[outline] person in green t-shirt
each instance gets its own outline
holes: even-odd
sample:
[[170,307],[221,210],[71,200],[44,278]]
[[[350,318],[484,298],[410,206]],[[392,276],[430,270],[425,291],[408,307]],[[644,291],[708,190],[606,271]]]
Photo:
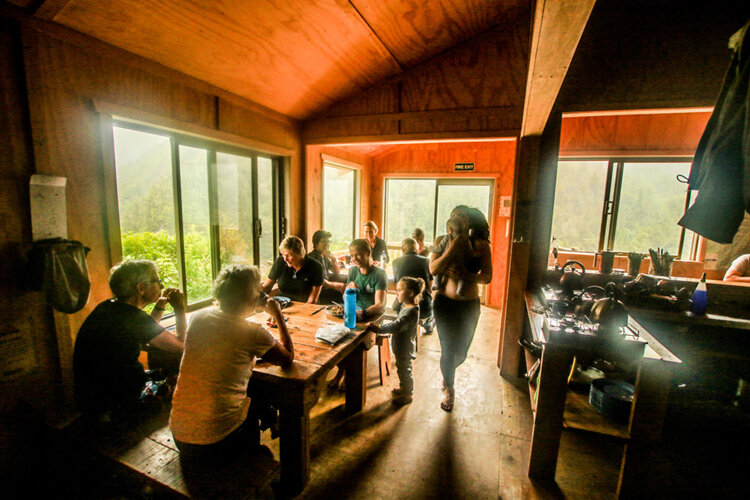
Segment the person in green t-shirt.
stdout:
[[354,265],[350,268],[347,283],[347,288],[354,288],[358,289],[357,300],[357,322],[378,316],[385,310],[386,293],[388,282],[387,276],[384,270],[377,267],[372,263],[370,246],[365,239],[355,239],[350,244],[349,248],[351,260]]

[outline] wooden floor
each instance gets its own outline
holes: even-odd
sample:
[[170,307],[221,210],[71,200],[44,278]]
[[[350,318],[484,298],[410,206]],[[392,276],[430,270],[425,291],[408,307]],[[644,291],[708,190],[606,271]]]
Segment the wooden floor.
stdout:
[[[343,394],[330,389],[313,410],[312,479],[300,498],[552,498],[562,496],[585,498],[610,498],[615,490],[620,445],[606,440],[582,440],[576,436],[564,436],[559,486],[532,484],[525,476],[532,419],[528,401],[528,390],[520,383],[514,384],[501,378],[496,363],[501,312],[483,307],[478,329],[467,360],[458,370],[456,380],[456,403],[452,414],[438,408],[442,397],[439,363],[440,349],[437,335],[421,336],[418,355],[414,363],[415,391],[413,404],[398,408],[390,403],[390,390],[399,384],[395,373],[388,378],[388,386],[380,387],[378,380],[377,351],[369,352],[369,380],[366,411],[347,419],[343,417]],[[263,439],[278,455],[278,442]],[[591,460],[593,450],[603,459],[601,464]]]
[[[395,369],[384,387],[379,385],[377,351],[373,348],[368,355],[368,399],[365,411],[347,418],[344,413],[344,396],[336,390],[328,390],[312,412],[312,480],[298,498],[397,499],[444,498],[461,499],[614,498],[623,442],[582,431],[563,430],[556,483],[531,482],[525,474],[532,420],[525,380],[508,381],[500,377],[496,361],[501,312],[483,307],[477,332],[466,362],[458,369],[456,381],[456,404],[452,414],[438,408],[442,397],[439,364],[440,349],[437,335],[421,336],[418,357],[414,362],[415,392],[413,404],[398,408],[390,403],[390,390],[398,384]],[[664,443],[654,450],[656,465],[647,480],[655,498],[745,498],[750,486],[748,414],[727,405],[719,408],[712,402],[694,399],[670,409],[670,426]],[[11,429],[29,455],[17,454],[3,471],[28,490],[46,495],[67,492],[78,498],[168,498],[170,493],[157,490],[130,474],[111,472],[99,461],[79,457],[75,450],[61,449],[39,432],[25,438]],[[266,432],[262,438],[278,459],[278,443]]]

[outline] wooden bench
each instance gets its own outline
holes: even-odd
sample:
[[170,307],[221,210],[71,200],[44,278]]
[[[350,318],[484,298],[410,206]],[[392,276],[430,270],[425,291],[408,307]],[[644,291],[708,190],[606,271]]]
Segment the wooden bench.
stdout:
[[84,447],[89,453],[103,457],[135,473],[139,476],[126,481],[141,481],[146,489],[164,492],[177,498],[276,498],[274,489],[279,481],[280,463],[271,458],[258,456],[248,456],[214,465],[210,464],[199,468],[183,463],[168,426],[169,413],[166,411],[139,425],[130,427],[126,430],[110,429],[98,432],[89,427],[80,419],[66,428],[62,436],[69,446]]

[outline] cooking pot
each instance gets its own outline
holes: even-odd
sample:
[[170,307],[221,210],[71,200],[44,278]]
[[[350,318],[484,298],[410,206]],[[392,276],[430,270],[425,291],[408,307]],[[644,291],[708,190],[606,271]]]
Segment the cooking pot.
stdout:
[[[560,279],[559,284],[564,295],[570,296],[574,295],[575,290],[581,289],[583,286],[583,280],[582,278],[585,274],[585,268],[581,262],[571,260],[564,264],[561,269],[563,274]],[[576,271],[576,267],[578,267],[580,271]]]
[[620,332],[620,328],[626,326],[628,322],[628,313],[623,303],[617,298],[617,289],[614,283],[608,283],[606,287],[606,297],[596,300],[590,311],[590,317],[591,321],[598,324],[597,332],[604,335],[613,335]]
[[574,313],[576,317],[581,318],[585,316],[589,317],[591,313],[591,310],[597,299],[606,298],[606,292],[604,288],[595,285],[584,288],[581,293],[574,297],[573,301],[574,309]]

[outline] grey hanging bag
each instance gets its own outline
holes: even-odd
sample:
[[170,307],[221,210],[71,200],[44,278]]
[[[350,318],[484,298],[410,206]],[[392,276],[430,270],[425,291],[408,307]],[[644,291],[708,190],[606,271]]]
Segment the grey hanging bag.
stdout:
[[87,302],[90,290],[90,284],[86,260],[86,256],[90,249],[84,246],[81,242],[59,238],[35,241],[28,256],[28,269],[31,282],[36,289],[44,291],[48,303],[57,310],[69,314],[74,313],[82,309]]

